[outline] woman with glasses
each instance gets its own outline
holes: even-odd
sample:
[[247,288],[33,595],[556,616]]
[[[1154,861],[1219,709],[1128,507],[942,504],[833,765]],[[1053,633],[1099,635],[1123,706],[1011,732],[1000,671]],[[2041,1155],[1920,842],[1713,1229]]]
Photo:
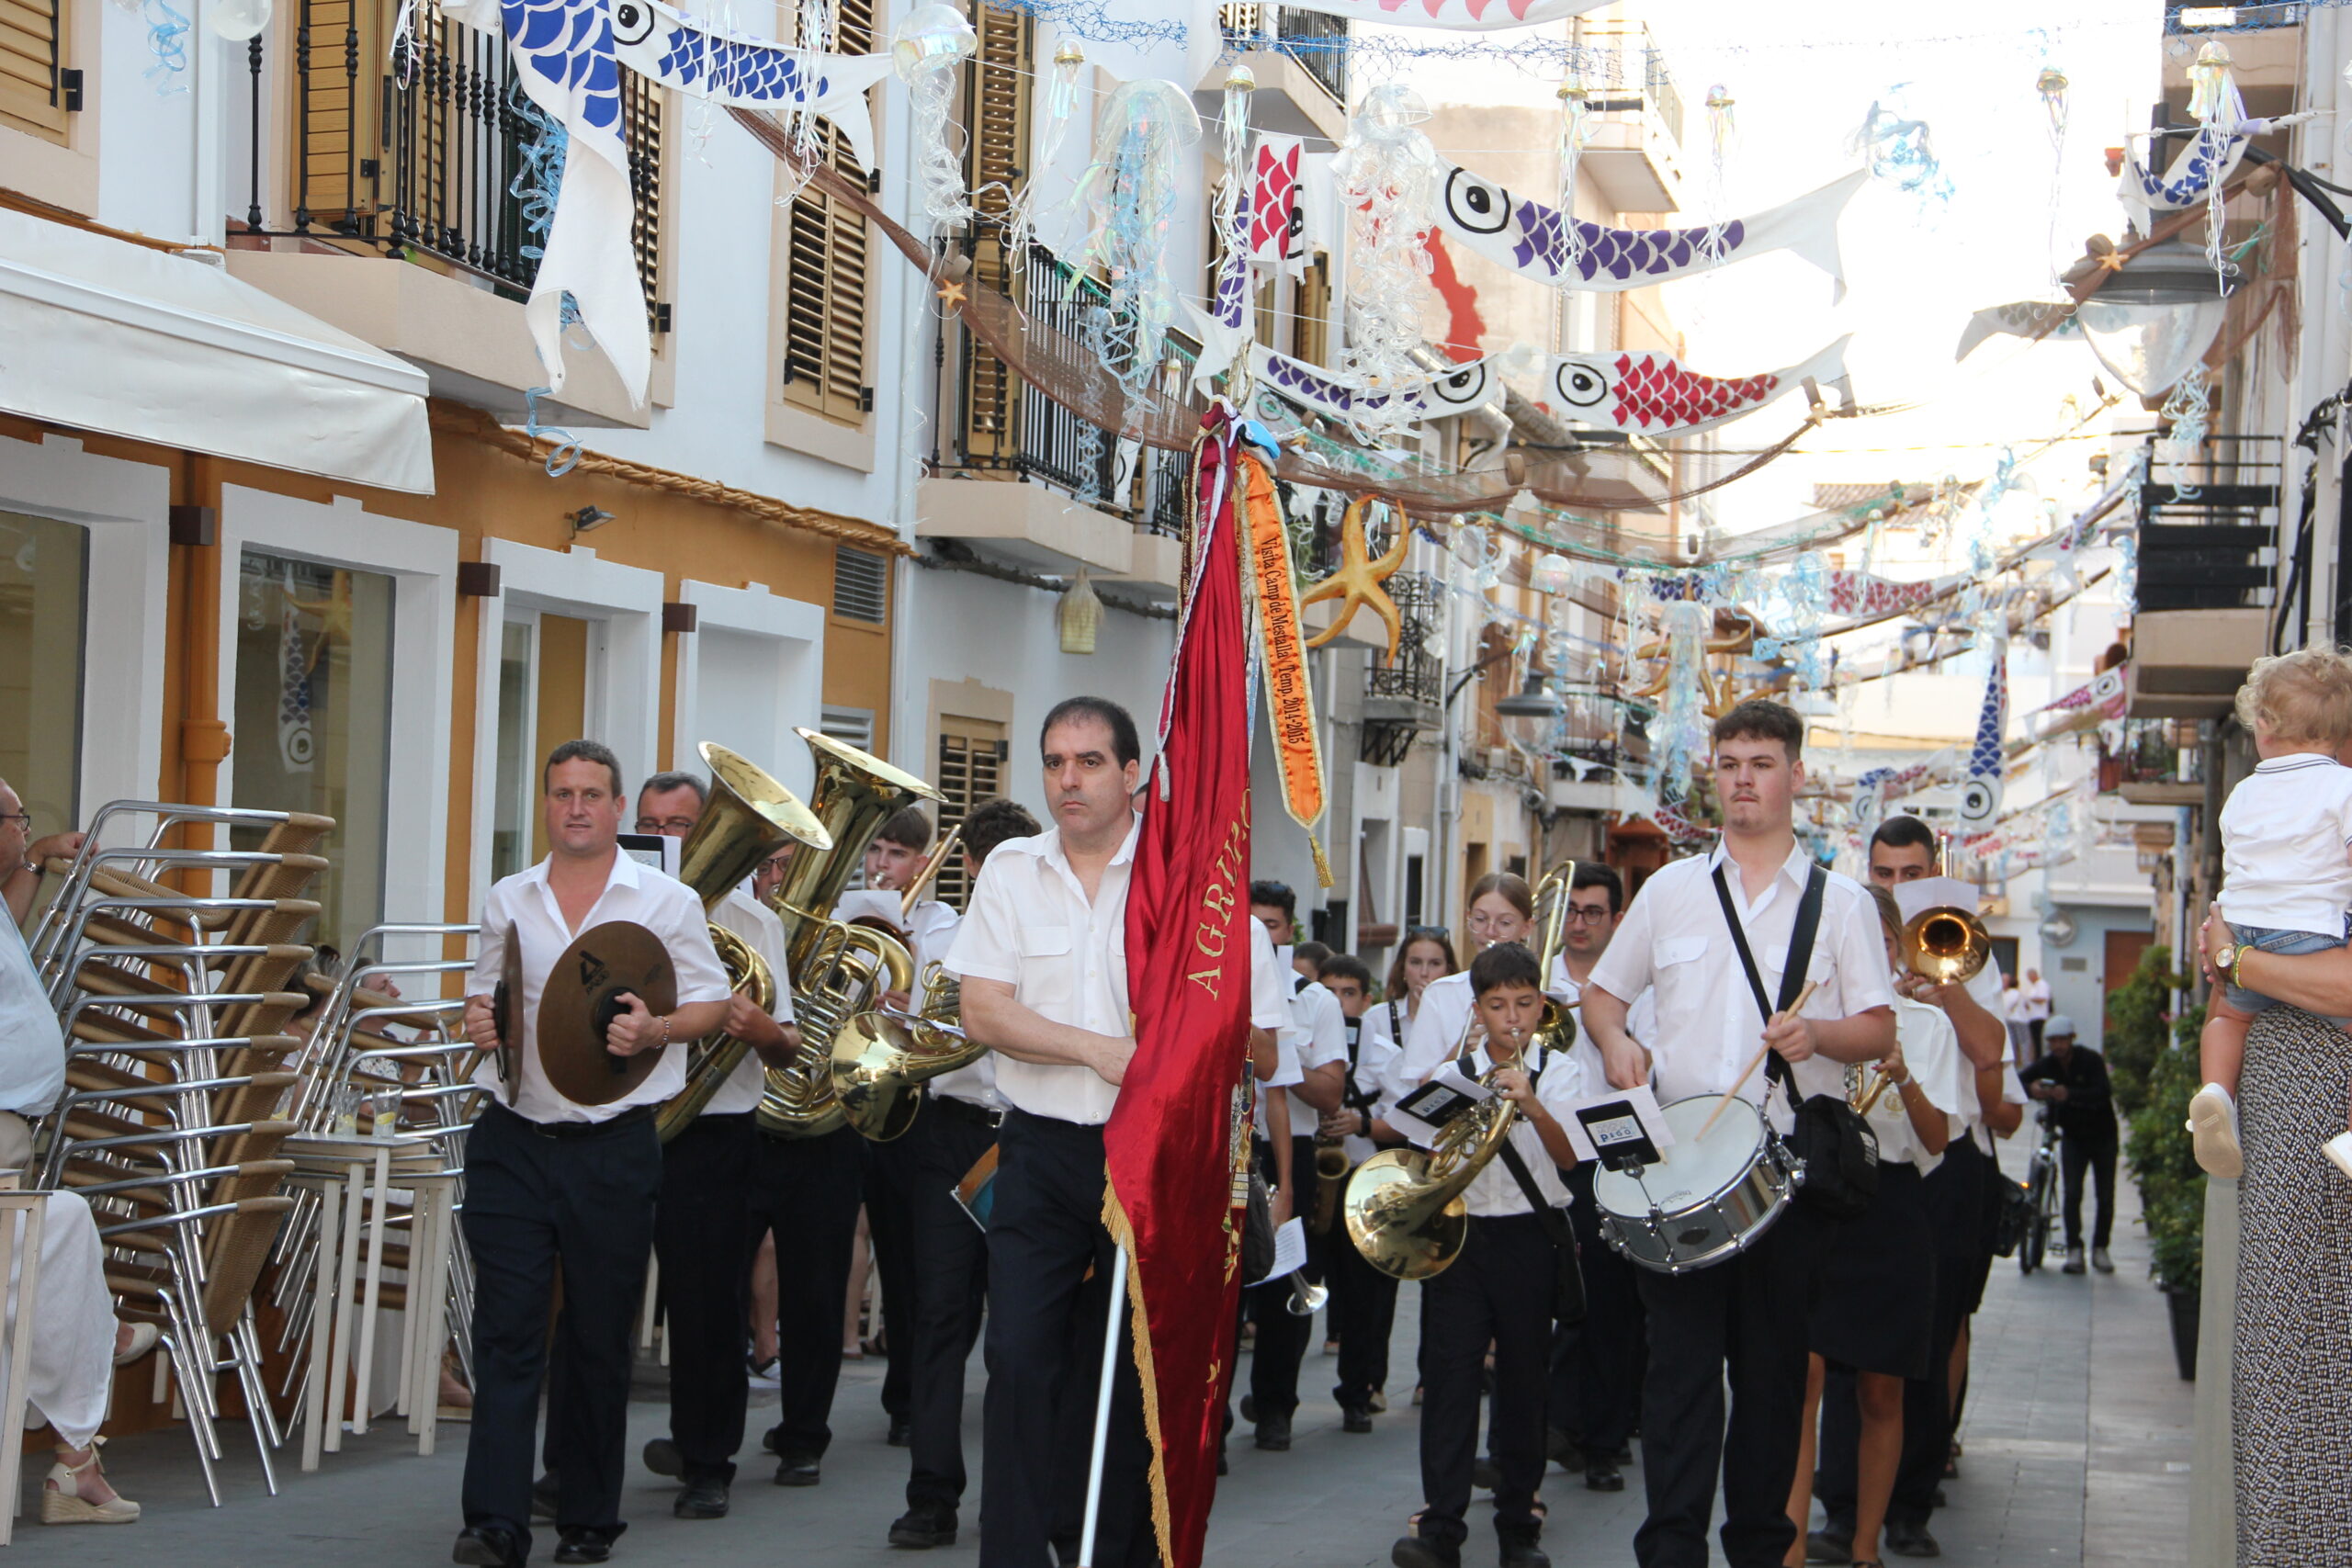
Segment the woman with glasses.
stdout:
[[[1532,889],[1523,878],[1510,873],[1492,873],[1479,878],[1469,889],[1465,919],[1473,955],[1500,942],[1525,942],[1533,928],[1534,909]],[[1442,1054],[1460,1044],[1475,1005],[1467,973],[1450,970],[1445,976],[1428,981],[1421,989],[1402,1041],[1408,1055],[1415,1055],[1424,1041],[1430,1042],[1426,1049]]]

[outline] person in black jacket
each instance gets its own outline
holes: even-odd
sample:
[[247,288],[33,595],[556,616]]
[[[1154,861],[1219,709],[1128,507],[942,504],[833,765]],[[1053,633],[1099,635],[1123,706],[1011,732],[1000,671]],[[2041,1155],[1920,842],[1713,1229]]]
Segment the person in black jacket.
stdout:
[[2061,1134],[2067,1250],[2064,1272],[2078,1276],[2085,1272],[2081,1216],[2084,1173],[2087,1166],[2096,1184],[2096,1208],[2090,1262],[2101,1273],[2114,1272],[2109,1251],[2119,1137],[2107,1066],[2099,1053],[2076,1045],[2073,1021],[2062,1014],[2050,1017],[2042,1030],[2048,1052],[2018,1075],[2031,1098],[2050,1103]]

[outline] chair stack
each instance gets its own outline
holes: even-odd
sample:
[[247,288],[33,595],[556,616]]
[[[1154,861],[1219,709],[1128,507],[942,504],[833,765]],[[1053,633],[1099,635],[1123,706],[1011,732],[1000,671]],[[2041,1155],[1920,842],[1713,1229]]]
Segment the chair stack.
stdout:
[[[106,1272],[122,1318],[156,1323],[213,1502],[219,1504],[220,1376],[234,1375],[270,1491],[277,1490],[271,1453],[282,1439],[264,1387],[252,1303],[292,1200],[283,1189],[293,1166],[279,1150],[297,1124],[282,1112],[297,1086],[299,1041],[285,1030],[311,999],[291,983],[312,951],[296,940],[320,912],[309,893],[329,863],[314,852],[334,821],[315,815],[116,801],[99,811],[79,856],[47,867],[64,880],[28,943],[67,1043],[67,1090],[43,1123],[42,1186],[73,1188],[89,1200],[107,1248]],[[208,841],[221,826],[257,833],[257,848],[233,852],[179,847],[182,839]]]
[[[329,1427],[339,1423],[355,1354],[362,1364],[353,1425],[363,1431],[368,1424],[366,1360],[377,1309],[401,1310],[408,1321],[398,1407],[429,1449],[445,1325],[451,1330],[469,1380],[471,1277],[455,1225],[420,1227],[418,1197],[438,1182],[454,1192],[463,1167],[462,1137],[479,1109],[481,1091],[469,1081],[481,1053],[465,1037],[463,980],[471,956],[393,958],[393,945],[469,953],[472,926],[398,924],[372,928],[355,943],[343,974],[331,983],[313,977],[320,1007],[299,1064],[300,1087],[288,1113],[300,1128],[288,1149],[299,1164],[296,1214],[281,1232],[270,1299],[281,1312],[277,1348],[288,1358],[280,1393],[288,1407],[312,1412]],[[337,1434],[312,1431],[304,1443],[304,1467],[340,1446]],[[350,1211],[332,1213],[348,1186]],[[433,1291],[437,1300],[420,1299],[412,1287]],[[363,1240],[368,1263],[358,1268]]]

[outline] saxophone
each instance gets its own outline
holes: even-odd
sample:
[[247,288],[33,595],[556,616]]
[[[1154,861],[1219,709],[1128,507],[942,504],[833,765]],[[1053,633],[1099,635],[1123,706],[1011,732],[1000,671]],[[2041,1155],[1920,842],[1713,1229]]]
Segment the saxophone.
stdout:
[[913,989],[913,962],[905,945],[884,932],[831,919],[831,909],[860,864],[870,838],[893,813],[918,799],[944,800],[938,789],[857,749],[805,728],[796,731],[813,752],[817,773],[809,808],[830,835],[834,849],[828,854],[797,854],[771,899],[786,927],[787,950],[801,1048],[789,1066],[770,1069],[755,1121],[763,1130],[786,1137],[814,1137],[838,1130],[846,1121],[834,1091],[831,1066],[835,1038],[850,1020],[871,1010],[883,992]]

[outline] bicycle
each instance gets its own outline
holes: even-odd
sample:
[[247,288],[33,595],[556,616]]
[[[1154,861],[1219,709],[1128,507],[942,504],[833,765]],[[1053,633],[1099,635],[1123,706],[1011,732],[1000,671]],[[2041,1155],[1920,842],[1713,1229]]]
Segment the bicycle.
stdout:
[[2040,1139],[2030,1159],[2025,1186],[2032,1206],[2018,1249],[2020,1271],[2030,1276],[2041,1267],[2060,1217],[2061,1190],[2058,1129],[2051,1108],[2045,1105],[2039,1113]]

